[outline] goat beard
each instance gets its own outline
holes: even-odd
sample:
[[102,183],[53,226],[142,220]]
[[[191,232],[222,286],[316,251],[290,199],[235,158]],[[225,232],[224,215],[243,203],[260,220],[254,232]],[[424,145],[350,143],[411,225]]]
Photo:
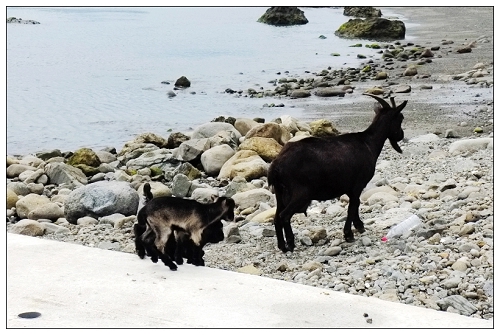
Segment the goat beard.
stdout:
[[398,144],[396,140],[390,139],[389,140],[391,145],[397,152],[401,154],[402,152],[402,150]]

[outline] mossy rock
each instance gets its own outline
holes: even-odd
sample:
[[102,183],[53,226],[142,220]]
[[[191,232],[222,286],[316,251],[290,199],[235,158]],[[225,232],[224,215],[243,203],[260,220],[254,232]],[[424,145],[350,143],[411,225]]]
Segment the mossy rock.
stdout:
[[338,53],[332,53],[329,55],[337,57],[341,55]]
[[158,176],[163,175],[163,170],[161,168],[157,167],[150,167],[151,172],[151,176],[154,177]]
[[70,156],[67,162],[68,165],[71,165],[76,167],[76,165],[82,164],[86,165],[90,167],[98,167],[101,163],[100,159],[99,158],[95,152],[91,149],[87,148],[82,148],[75,151],[72,156]]
[[370,72],[372,69],[370,65],[366,65],[361,71],[362,72],[367,73],[365,72]]
[[126,173],[131,176],[137,175],[138,171],[137,173],[137,170],[133,169],[126,169],[125,172]]
[[98,168],[90,166],[83,164],[77,164],[73,166],[79,169],[88,177],[93,176],[100,172]]
[[348,47],[362,47],[362,44],[360,43],[356,43],[358,44],[351,45]]
[[403,22],[398,20],[389,20],[381,18],[369,18],[367,19],[351,19],[347,22],[341,25],[335,33],[336,36],[343,38],[358,38],[376,40],[380,41],[398,39],[404,39],[406,30]]

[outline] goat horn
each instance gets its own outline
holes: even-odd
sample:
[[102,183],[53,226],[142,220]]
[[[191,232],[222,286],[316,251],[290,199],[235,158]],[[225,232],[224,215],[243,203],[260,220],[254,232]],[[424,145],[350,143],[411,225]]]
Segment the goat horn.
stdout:
[[396,106],[394,97],[390,97],[390,99],[392,106],[393,109],[396,109],[397,106]]
[[377,96],[367,93],[363,93],[363,94],[371,97],[375,99],[376,100],[381,104],[384,109],[391,109],[391,106],[383,99]]

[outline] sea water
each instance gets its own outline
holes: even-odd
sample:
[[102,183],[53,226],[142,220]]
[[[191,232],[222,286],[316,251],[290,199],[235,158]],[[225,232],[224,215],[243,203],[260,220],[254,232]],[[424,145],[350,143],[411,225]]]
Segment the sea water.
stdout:
[[[328,67],[340,69],[359,65],[358,52],[372,57],[376,50],[365,48],[352,48],[355,43],[367,44],[371,41],[340,39],[333,34],[349,17],[343,16],[343,8],[301,8],[310,23],[303,25],[279,27],[256,22],[269,7],[7,7],[7,16],[37,21],[41,24],[7,24],[7,155],[25,154],[54,149],[70,152],[82,147],[99,148],[110,146],[120,150],[124,143],[145,132],[151,132],[167,138],[172,131],[186,132],[221,115],[237,117],[264,117],[267,121],[285,114],[300,118],[302,111],[289,102],[270,97],[257,99],[226,93],[227,88],[246,91],[250,88],[273,88],[269,82],[283,77],[302,76],[308,72],[319,72]],[[184,90],[173,90],[176,79],[182,76],[188,77],[192,86]],[[284,103],[284,107],[264,107],[273,103]],[[168,91],[174,91],[177,96],[169,98]]]

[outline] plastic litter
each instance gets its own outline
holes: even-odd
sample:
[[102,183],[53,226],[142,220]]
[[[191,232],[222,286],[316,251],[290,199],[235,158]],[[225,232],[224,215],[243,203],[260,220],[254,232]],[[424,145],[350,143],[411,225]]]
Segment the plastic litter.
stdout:
[[385,242],[386,241],[390,239],[399,237],[421,225],[422,221],[420,219],[417,215],[414,214],[409,217],[398,224],[390,228],[388,232],[381,240]]

